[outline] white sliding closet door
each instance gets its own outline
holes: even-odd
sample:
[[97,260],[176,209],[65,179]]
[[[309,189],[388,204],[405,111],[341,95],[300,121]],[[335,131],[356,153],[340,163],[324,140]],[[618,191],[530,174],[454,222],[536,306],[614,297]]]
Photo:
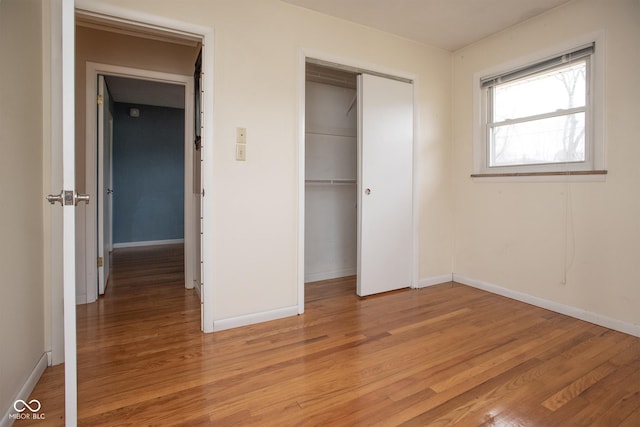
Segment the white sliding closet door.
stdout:
[[412,233],[413,209],[412,205],[413,125],[413,89],[412,84],[386,78],[363,74],[358,77],[359,172],[358,265],[357,292],[361,297],[411,286],[412,273]]

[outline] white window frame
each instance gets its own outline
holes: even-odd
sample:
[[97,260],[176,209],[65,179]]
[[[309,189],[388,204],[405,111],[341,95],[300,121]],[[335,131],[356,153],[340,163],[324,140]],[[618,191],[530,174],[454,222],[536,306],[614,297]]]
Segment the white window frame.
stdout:
[[[583,181],[585,175],[597,176],[602,180],[605,174],[604,121],[604,37],[601,33],[580,38],[556,47],[505,63],[476,73],[473,78],[474,97],[474,165],[472,178],[500,177],[536,178],[548,176],[580,176]],[[488,118],[489,112],[488,89],[482,87],[482,81],[492,76],[497,76],[525,68],[582,48],[594,44],[594,53],[589,56],[587,84],[588,97],[585,121],[585,161],[581,162],[539,164],[531,165],[489,166],[489,152],[490,148]]]

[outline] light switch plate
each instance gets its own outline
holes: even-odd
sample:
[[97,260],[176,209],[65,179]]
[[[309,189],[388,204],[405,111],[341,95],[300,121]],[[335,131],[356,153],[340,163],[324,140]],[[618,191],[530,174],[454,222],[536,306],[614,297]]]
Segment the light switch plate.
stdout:
[[246,146],[247,145],[238,143],[237,145],[236,143],[236,160],[239,161],[246,161]]

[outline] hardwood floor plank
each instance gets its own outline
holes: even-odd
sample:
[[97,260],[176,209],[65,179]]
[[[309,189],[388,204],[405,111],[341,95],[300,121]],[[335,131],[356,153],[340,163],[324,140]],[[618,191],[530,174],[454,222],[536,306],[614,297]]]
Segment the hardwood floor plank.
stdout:
[[[114,265],[106,296],[94,303],[77,307],[78,339],[79,425],[84,426],[201,426],[320,426],[395,425],[518,426],[593,426],[640,425],[640,339],[453,282],[416,290],[408,289],[360,299],[355,293],[355,276],[305,285],[305,315],[208,334],[200,333],[200,301],[195,292],[183,288],[182,246],[118,249],[113,255]],[[63,366],[47,368],[31,396],[41,401],[46,420],[19,420],[16,425],[63,426]]]
[[570,384],[566,386],[542,403],[549,410],[554,411],[561,407],[571,400],[578,396],[583,392],[611,373],[615,369],[614,366],[608,363],[604,363],[574,381]]

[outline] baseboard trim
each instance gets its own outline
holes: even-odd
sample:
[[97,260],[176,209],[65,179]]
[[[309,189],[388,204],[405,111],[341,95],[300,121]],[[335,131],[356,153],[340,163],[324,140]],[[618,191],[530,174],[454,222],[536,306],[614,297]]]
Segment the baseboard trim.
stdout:
[[537,297],[524,293],[505,288],[497,285],[469,278],[457,274],[453,274],[453,281],[479,289],[543,308],[614,330],[638,337],[640,337],[640,325],[630,323],[581,309],[576,307]]
[[356,275],[358,270],[355,268],[347,268],[345,269],[336,270],[332,271],[315,273],[305,274],[305,283],[327,280],[344,277]]
[[453,281],[453,274],[445,274],[443,275],[430,277],[428,278],[420,279],[415,287],[416,288],[423,288],[436,285]]
[[[0,421],[0,427],[10,427],[14,422],[16,418],[10,418],[11,416],[16,417],[18,413],[15,409],[13,403],[19,399],[24,401],[28,401],[29,397],[34,389],[43,373],[48,365],[48,357],[47,353],[43,353],[31,373],[22,387],[13,400]],[[46,410],[46,408],[42,408],[42,415]]]
[[298,315],[298,305],[262,312],[218,320],[214,321],[213,331],[215,332],[264,322]]
[[140,241],[138,242],[130,242],[114,243],[113,246],[114,249],[121,248],[135,247],[152,246],[164,245],[184,243],[184,239],[168,239],[166,240]]

